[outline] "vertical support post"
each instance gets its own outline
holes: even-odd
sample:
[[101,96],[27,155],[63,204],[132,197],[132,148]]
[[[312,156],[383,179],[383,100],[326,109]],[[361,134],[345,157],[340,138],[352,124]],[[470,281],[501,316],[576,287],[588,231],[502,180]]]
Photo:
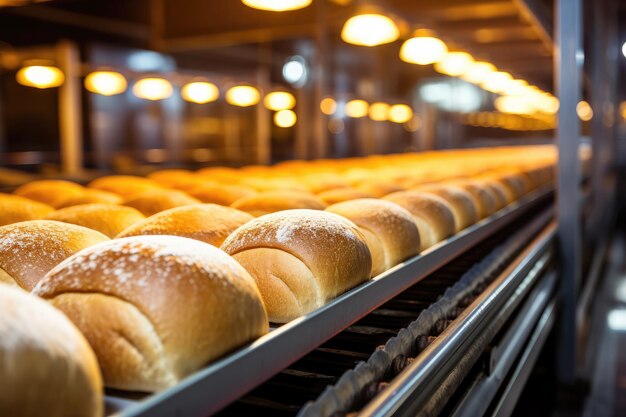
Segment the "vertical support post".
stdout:
[[326,118],[319,108],[319,104],[326,94],[326,78],[329,72],[327,67],[329,50],[328,45],[328,33],[326,13],[326,1],[318,1],[315,3],[316,9],[315,55],[314,56],[313,73],[315,86],[313,119],[314,145],[314,157],[319,158],[323,158],[327,156],[328,148],[328,132],[326,126]]
[[577,351],[576,312],[577,293],[581,275],[581,223],[580,192],[581,168],[579,159],[580,131],[580,123],[575,109],[580,97],[582,60],[581,39],[582,26],[581,21],[581,0],[556,0],[556,42],[555,65],[556,89],[560,103],[558,115],[557,142],[559,155],[557,181],[558,246],[561,272],[560,293],[561,308],[558,365],[559,381],[564,384],[573,384],[576,378]]
[[74,43],[64,40],[59,43],[56,49],[58,64],[65,76],[65,80],[59,91],[59,116],[61,167],[63,174],[73,176],[81,173],[83,166],[82,110],[81,95],[80,62],[78,48]]

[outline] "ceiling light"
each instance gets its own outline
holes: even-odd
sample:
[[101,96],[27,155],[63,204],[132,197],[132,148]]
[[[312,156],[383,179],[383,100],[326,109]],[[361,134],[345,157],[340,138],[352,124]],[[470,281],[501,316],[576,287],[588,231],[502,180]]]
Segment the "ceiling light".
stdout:
[[369,116],[371,120],[378,121],[383,121],[388,120],[388,114],[390,106],[389,104],[382,102],[375,102],[370,105],[369,110]]
[[17,82],[22,85],[41,89],[57,87],[63,84],[64,80],[64,73],[58,68],[53,66],[39,65],[33,65],[21,68],[17,73],[16,78]]
[[168,81],[162,78],[145,78],[136,82],[132,90],[135,95],[139,98],[155,101],[165,99],[171,96],[173,92],[172,84]]
[[472,63],[468,69],[461,77],[464,80],[475,84],[479,84],[484,81],[487,76],[492,73],[496,72],[496,68],[493,64],[486,62],[481,61]]
[[229,104],[242,107],[247,107],[252,106],[256,104],[260,101],[260,94],[258,90],[251,86],[242,85],[238,86],[235,86],[229,89],[226,93],[226,100]]
[[341,38],[346,42],[352,44],[366,46],[375,46],[392,42],[398,39],[399,35],[399,30],[393,20],[386,16],[379,14],[360,14],[352,17],[346,21],[341,32]]
[[576,111],[579,117],[582,121],[589,121],[592,119],[593,115],[593,111],[591,107],[588,102],[584,101],[580,101],[577,105],[576,107]]
[[272,92],[266,95],[264,99],[264,103],[265,107],[271,110],[277,111],[291,109],[295,106],[296,102],[295,97],[291,93],[287,92],[279,91],[275,91],[277,92]]
[[181,95],[185,101],[199,104],[203,104],[215,101],[219,98],[219,90],[215,84],[209,82],[199,81],[191,82],[185,85],[181,90]]
[[441,73],[451,76],[458,76],[467,72],[474,61],[470,54],[463,52],[450,52],[434,65],[435,70]]
[[308,6],[312,3],[312,0],[242,0],[242,3],[249,7],[261,10],[278,12],[295,10],[304,8]]
[[365,117],[368,113],[369,104],[363,100],[358,99],[356,100],[352,100],[347,102],[345,106],[345,113],[348,117],[357,118]]
[[111,96],[123,93],[127,87],[127,80],[122,74],[112,71],[97,71],[88,74],[84,81],[85,87],[90,92],[106,96]]
[[441,60],[447,54],[448,50],[444,42],[437,38],[428,36],[422,36],[420,37],[414,37],[405,41],[400,50],[400,59],[406,62],[421,65],[425,65],[432,64]]
[[489,74],[481,84],[481,87],[486,90],[495,93],[499,93],[503,92],[507,84],[512,80],[512,76],[506,72],[496,72]]
[[413,111],[410,106],[403,104],[397,104],[392,106],[389,110],[389,121],[396,123],[403,123],[407,122],[412,119],[413,115]]
[[329,97],[325,97],[320,103],[320,109],[323,113],[327,115],[331,115],[334,114],[337,109],[337,104],[335,100]]
[[286,128],[294,126],[297,120],[297,117],[295,112],[291,110],[280,110],[274,114],[274,121],[275,125],[279,127]]

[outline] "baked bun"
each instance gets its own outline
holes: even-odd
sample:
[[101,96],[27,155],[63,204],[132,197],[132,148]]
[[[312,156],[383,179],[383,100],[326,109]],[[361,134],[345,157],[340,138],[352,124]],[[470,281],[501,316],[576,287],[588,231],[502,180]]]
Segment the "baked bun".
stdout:
[[494,180],[487,179],[483,178],[473,179],[472,180],[489,190],[495,198],[496,202],[496,211],[502,209],[507,205],[514,201],[514,196],[505,186]]
[[123,205],[135,208],[146,216],[150,216],[159,212],[176,207],[201,203],[201,201],[188,195],[184,192],[175,190],[159,189],[155,190],[150,190],[139,193],[129,197],[123,201]]
[[182,184],[186,184],[191,181],[194,181],[195,177],[194,173],[188,170],[182,169],[166,169],[153,172],[147,175],[147,178],[156,182],[166,187],[172,187],[177,188],[178,185]]
[[247,197],[242,198],[234,202],[231,207],[244,211],[256,217],[275,212],[294,209],[302,209],[323,210],[327,205],[320,199],[306,192],[295,190],[277,190],[263,192]]
[[86,204],[102,203],[105,204],[121,204],[122,200],[122,197],[116,194],[107,191],[85,188],[82,194],[74,197],[69,198],[63,201],[63,203],[59,204],[57,208],[58,209],[79,205]]
[[156,391],[171,386],[209,362],[268,332],[268,321],[259,292],[252,278],[237,262],[215,247],[195,240],[174,236],[136,236],[106,242],[84,250],[60,264],[46,275],[33,292],[64,312],[84,334],[96,353],[107,387],[137,391]]
[[259,287],[271,322],[283,323],[308,313],[323,305],[328,301],[369,278],[371,274],[371,256],[364,237],[355,224],[336,214],[314,210],[289,210],[263,216],[243,225],[230,235],[222,245],[222,249],[231,255],[252,275]]
[[143,220],[145,216],[135,209],[131,207],[121,206],[113,204],[86,204],[64,208],[47,215],[47,219],[73,224],[96,230],[110,238],[114,237],[132,225]]
[[343,202],[326,207],[326,211],[341,215],[356,224],[365,237],[372,256],[372,276],[376,276],[418,253],[420,249],[420,235],[412,215],[407,210],[392,202],[378,199],[356,199],[349,201]]
[[23,221],[34,220],[43,218],[51,212],[54,211],[54,208],[44,203],[42,203],[15,195],[6,194],[0,193],[0,226]]
[[433,194],[445,200],[449,205],[452,210],[455,220],[455,230],[458,232],[472,225],[478,221],[477,207],[473,197],[471,194],[458,187],[439,184],[420,186],[414,190]]
[[373,195],[357,189],[355,188],[346,187],[344,188],[335,188],[331,190],[323,191],[316,196],[325,203],[330,205],[331,204],[341,203],[343,201],[355,200],[358,198],[374,198]]
[[60,207],[66,200],[81,196],[85,188],[78,184],[72,182],[61,180],[36,180],[23,185],[17,188],[13,194],[47,204],[55,208]]
[[253,188],[236,185],[227,185],[208,183],[206,184],[199,184],[189,189],[188,194],[205,203],[211,203],[225,206],[229,206],[238,200],[258,193]]
[[88,185],[89,188],[103,190],[117,194],[123,197],[127,197],[131,195],[136,194],[150,190],[161,189],[162,187],[155,181],[145,178],[136,176],[124,175],[112,175],[98,178],[92,181]]
[[385,196],[384,199],[395,203],[403,207],[411,213],[419,231],[421,246],[421,251],[447,238],[455,233],[455,219],[452,208],[445,200],[435,195],[413,191],[402,191]]
[[124,237],[142,235],[175,235],[199,240],[210,244],[219,247],[227,237],[237,228],[253,219],[251,215],[233,208],[212,204],[198,204],[165,210],[129,227],[117,237]]
[[318,174],[314,174],[306,175],[300,178],[300,182],[308,188],[312,193],[316,194],[333,189],[349,187],[351,185],[339,175],[327,173],[320,173]]
[[389,182],[379,181],[363,181],[356,185],[355,184],[355,188],[379,198],[394,192],[404,191],[404,188],[398,185]]
[[0,227],[0,270],[13,279],[13,283],[28,291],[30,291],[45,274],[60,262],[84,248],[110,239],[94,230],[71,224],[47,220],[33,220]]
[[68,416],[83,417],[98,417],[103,415],[103,394],[102,379],[94,353],[83,336],[67,317],[44,301],[32,295],[5,285],[0,285],[0,304],[2,311],[0,319],[0,379],[2,386],[0,393],[0,415],[16,417],[64,417]]
[[472,199],[478,215],[478,219],[482,219],[491,215],[497,210],[498,202],[498,198],[490,188],[478,182],[470,180],[460,180],[448,184],[453,187],[457,187],[469,194]]

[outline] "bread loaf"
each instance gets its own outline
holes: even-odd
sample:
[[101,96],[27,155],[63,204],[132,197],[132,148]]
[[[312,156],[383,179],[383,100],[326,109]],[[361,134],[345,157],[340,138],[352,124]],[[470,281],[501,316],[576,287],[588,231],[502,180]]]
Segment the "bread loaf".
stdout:
[[436,195],[411,191],[404,191],[386,195],[384,199],[395,203],[403,207],[411,213],[419,230],[420,235],[421,249],[423,250],[447,238],[455,233],[456,228],[455,219],[452,208],[446,201]]
[[198,200],[181,191],[173,190],[159,189],[157,190],[150,190],[135,194],[127,198],[123,201],[123,205],[135,208],[146,216],[150,216],[159,212],[176,207],[202,203]]
[[420,235],[412,215],[407,210],[392,202],[378,199],[357,199],[328,206],[325,211],[334,213],[346,218],[356,224],[365,237],[372,256],[372,276],[375,276],[389,269],[410,257],[416,255],[420,249]]
[[0,193],[0,226],[2,226],[22,221],[35,220],[43,218],[54,210],[54,208],[44,203],[32,200],[15,195],[6,194]]
[[58,209],[79,205],[100,203],[105,204],[121,204],[122,199],[119,195],[106,191],[86,188],[81,195],[76,196],[65,199],[62,203],[58,205]]
[[0,305],[2,309],[0,316],[0,382],[2,386],[0,393],[0,415],[15,417],[64,417],[68,416],[81,417],[102,417],[104,403],[102,381],[96,357],[84,337],[65,316],[42,300],[23,291],[0,284]]
[[84,193],[84,187],[72,182],[60,180],[36,180],[23,185],[17,188],[14,192],[16,195],[47,204],[55,208],[60,207],[67,199],[79,197]]
[[418,187],[415,190],[419,192],[424,192],[435,195],[445,200],[449,205],[452,210],[455,220],[455,230],[458,232],[472,225],[478,221],[478,217],[476,203],[472,195],[461,188],[437,183]]
[[96,231],[76,225],[47,220],[33,220],[0,227],[0,269],[6,274],[4,281],[10,281],[6,278],[7,274],[14,283],[29,292],[45,274],[60,262],[84,248],[108,240],[106,236]]
[[338,188],[324,191],[316,195],[317,197],[325,203],[329,205],[356,199],[372,198],[375,196],[373,195],[357,189],[349,187],[342,188]]
[[33,292],[64,312],[83,333],[96,353],[107,387],[137,391],[155,391],[171,386],[199,368],[267,332],[268,322],[258,289],[249,274],[236,262],[219,249],[199,241],[175,236],[138,236],[112,240],[86,249],[68,259],[49,272]]
[[132,195],[151,190],[159,189],[163,188],[157,183],[149,179],[137,176],[123,175],[112,175],[98,178],[92,181],[88,185],[89,188],[107,191],[117,194],[123,197],[128,197]]
[[318,198],[306,192],[295,190],[278,190],[276,191],[269,191],[263,192],[247,197],[242,198],[234,202],[231,207],[244,211],[256,217],[275,212],[294,209],[302,209],[323,210],[327,205]]
[[226,237],[239,227],[253,219],[251,215],[233,208],[210,204],[198,204],[187,206],[179,207],[163,211],[133,225],[121,233],[118,237],[124,237],[142,235],[175,235],[199,240],[218,247],[222,244]]
[[237,185],[227,185],[206,183],[206,184],[197,185],[189,189],[188,193],[193,197],[205,203],[211,203],[225,206],[229,206],[239,199],[251,196],[257,193],[257,191],[251,188]]
[[482,219],[492,214],[497,210],[498,202],[498,198],[490,188],[476,181],[467,179],[465,180],[459,180],[446,184],[453,187],[457,187],[469,194],[473,200],[474,205],[477,211],[478,219]]
[[254,278],[260,290],[271,322],[281,323],[289,321],[314,310],[340,294],[370,278],[372,265],[371,258],[364,236],[352,222],[336,214],[314,210],[288,210],[263,216],[245,224],[228,237],[221,248],[235,258]]
[[122,206],[114,204],[84,204],[61,209],[49,214],[46,218],[52,220],[73,224],[89,228],[97,231],[105,235],[111,239],[132,225],[142,220],[146,217],[135,209],[131,207]]

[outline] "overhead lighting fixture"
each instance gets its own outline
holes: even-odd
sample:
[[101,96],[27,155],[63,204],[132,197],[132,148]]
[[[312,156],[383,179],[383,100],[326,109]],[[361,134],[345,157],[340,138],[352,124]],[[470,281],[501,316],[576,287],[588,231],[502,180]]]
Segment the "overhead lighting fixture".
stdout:
[[247,107],[255,105],[260,101],[260,93],[255,87],[243,85],[235,86],[229,89],[226,93],[226,100],[229,104],[241,107]]
[[354,100],[351,100],[346,103],[345,108],[345,112],[346,116],[353,118],[361,118],[367,116],[369,107],[369,104],[363,100],[358,99]]
[[584,101],[580,101],[577,105],[576,107],[576,111],[579,117],[582,121],[590,121],[593,117],[593,111],[591,107],[588,102]]
[[291,84],[296,87],[301,87],[306,84],[308,77],[308,72],[306,62],[302,56],[296,55],[287,59],[283,67],[282,72],[284,79]]
[[366,46],[370,47],[393,42],[399,38],[399,29],[392,19],[381,14],[372,13],[370,14],[362,14],[351,17],[345,23],[341,32],[341,37],[345,42],[356,45]]
[[434,65],[435,70],[441,73],[451,76],[459,76],[467,72],[474,61],[471,55],[465,52],[450,52]]
[[384,121],[388,120],[389,115],[389,111],[390,105],[386,103],[382,102],[374,102],[369,107],[369,116],[371,120],[378,121]]
[[42,65],[30,65],[22,68],[17,72],[16,77],[17,82],[22,85],[42,89],[57,87],[63,84],[65,78],[63,72],[58,68],[54,66]]
[[489,74],[481,84],[481,87],[486,90],[495,93],[499,93],[503,92],[507,85],[512,79],[511,73],[503,72],[496,72]]
[[312,3],[312,0],[242,0],[242,3],[249,7],[261,10],[278,12],[296,10],[304,8],[308,6]]
[[320,103],[320,109],[322,113],[327,115],[331,115],[335,113],[337,109],[337,104],[336,102],[333,98],[327,97],[323,99],[322,99]]
[[444,58],[448,51],[448,50],[444,42],[437,38],[429,36],[417,36],[419,37],[414,37],[404,42],[400,50],[400,59],[408,63],[423,65],[427,65],[435,63]]
[[524,80],[520,79],[514,79],[504,84],[503,93],[509,95],[523,95],[526,90],[528,86],[528,82]]
[[476,84],[482,83],[490,74],[497,71],[496,67],[492,64],[487,62],[478,61],[471,64],[467,71],[460,77],[464,80]]
[[264,106],[270,110],[276,111],[292,109],[294,106],[295,108],[296,100],[295,98],[290,92],[277,91],[276,92],[272,92],[266,95],[264,99]]
[[626,56],[626,41],[625,41],[622,46],[622,53],[625,58]]
[[396,123],[405,123],[413,118],[413,111],[409,105],[403,104],[397,104],[390,107],[389,112],[389,121]]
[[126,91],[127,87],[127,79],[121,74],[114,71],[96,71],[87,75],[84,82],[85,88],[92,93],[108,96],[118,95]]
[[198,104],[203,104],[215,101],[219,98],[219,89],[215,84],[204,81],[196,81],[186,84],[181,90],[181,96],[186,101]]
[[527,100],[520,96],[499,96],[494,101],[494,105],[497,110],[503,113],[518,114],[531,114],[534,110]]
[[139,98],[155,101],[169,98],[173,92],[172,84],[167,80],[163,78],[158,78],[145,78],[136,82],[132,90],[135,95]]
[[286,128],[294,126],[297,120],[297,117],[295,112],[291,110],[280,110],[274,114],[274,121],[275,125],[282,128]]

